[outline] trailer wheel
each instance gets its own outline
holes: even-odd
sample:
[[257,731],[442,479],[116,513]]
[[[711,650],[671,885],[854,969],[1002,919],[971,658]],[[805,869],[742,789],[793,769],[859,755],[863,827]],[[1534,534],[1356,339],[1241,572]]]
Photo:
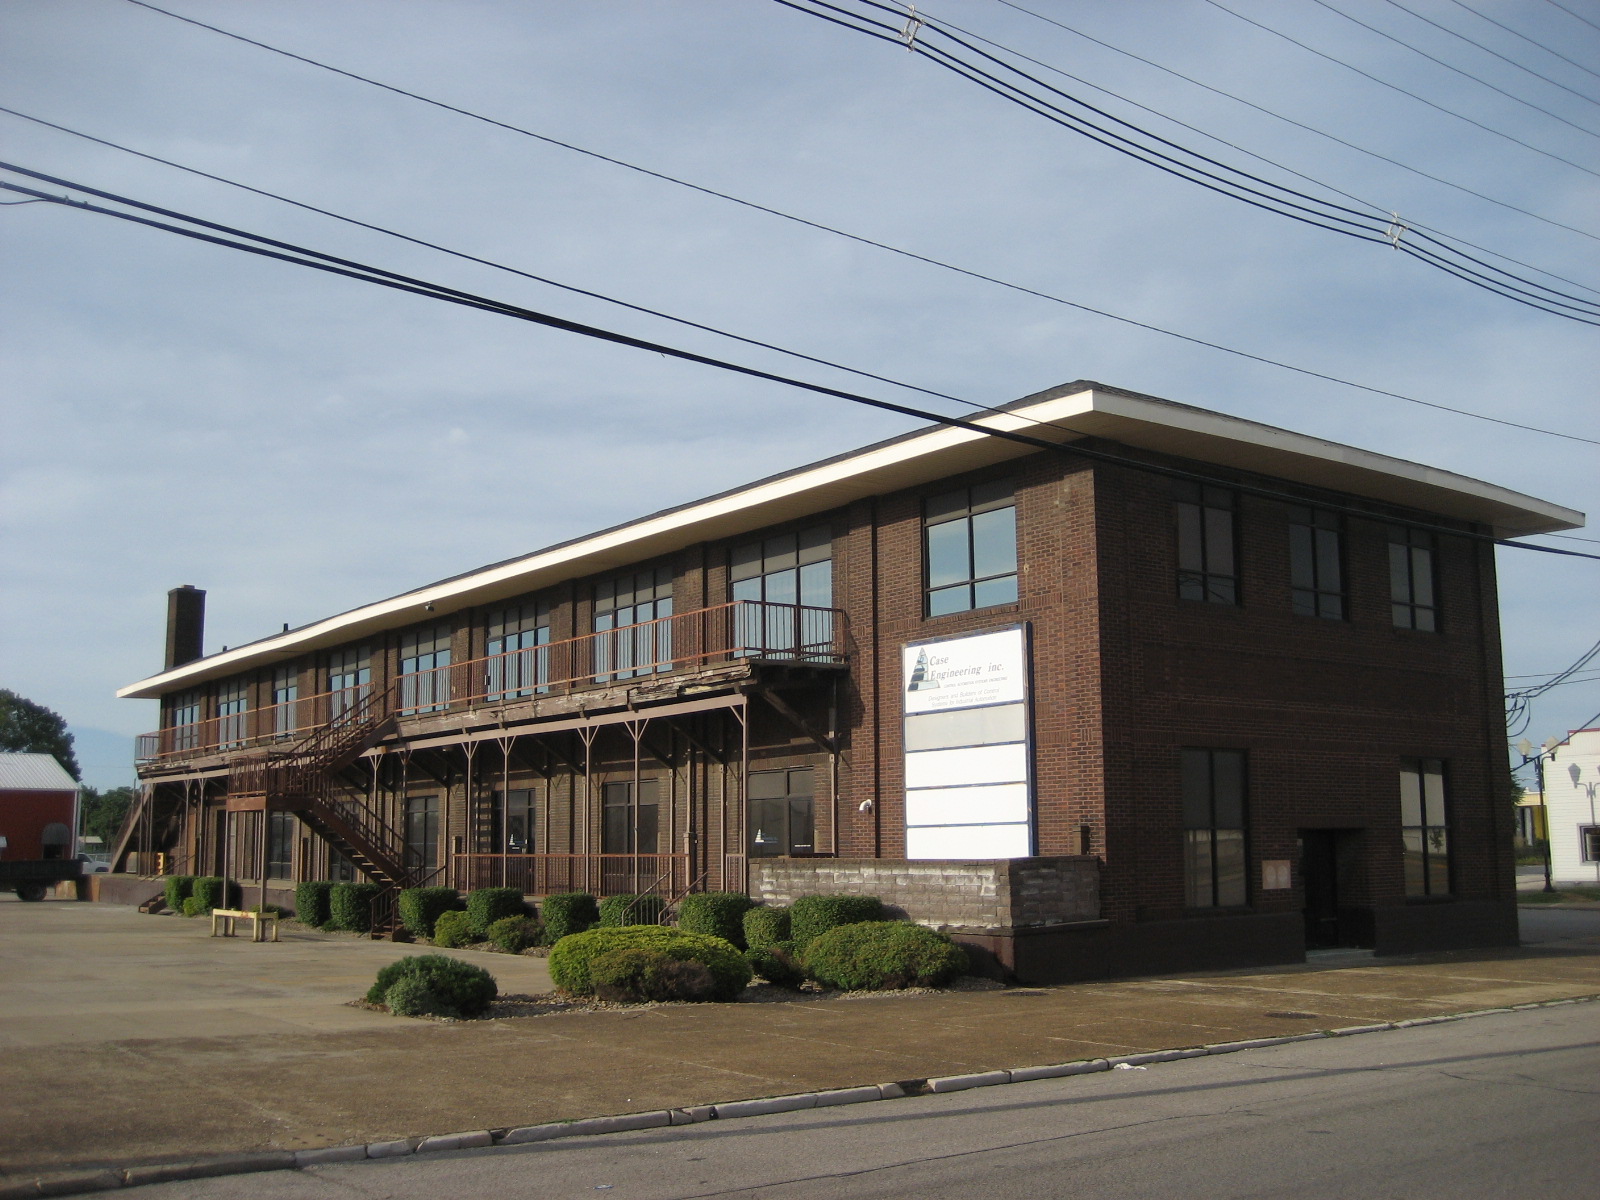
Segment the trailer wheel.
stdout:
[[32,882],[17,884],[16,893],[23,902],[35,902],[42,901],[47,893],[47,888],[43,883]]

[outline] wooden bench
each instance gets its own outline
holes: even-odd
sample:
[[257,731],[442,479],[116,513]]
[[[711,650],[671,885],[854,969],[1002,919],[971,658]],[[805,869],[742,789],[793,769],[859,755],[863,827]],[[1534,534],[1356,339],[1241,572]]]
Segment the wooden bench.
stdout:
[[212,925],[211,936],[224,936],[231,937],[236,935],[235,925],[238,920],[249,920],[252,924],[252,942],[266,942],[266,926],[270,925],[271,941],[279,942],[278,923],[279,919],[275,914],[217,908],[211,911]]

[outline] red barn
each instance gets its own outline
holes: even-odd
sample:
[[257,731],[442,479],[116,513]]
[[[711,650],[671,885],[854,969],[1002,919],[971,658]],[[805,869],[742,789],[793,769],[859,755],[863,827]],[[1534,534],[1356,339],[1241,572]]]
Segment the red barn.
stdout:
[[77,782],[51,755],[39,753],[0,753],[0,840],[0,861],[11,862],[73,858],[76,854],[75,834],[79,791]]

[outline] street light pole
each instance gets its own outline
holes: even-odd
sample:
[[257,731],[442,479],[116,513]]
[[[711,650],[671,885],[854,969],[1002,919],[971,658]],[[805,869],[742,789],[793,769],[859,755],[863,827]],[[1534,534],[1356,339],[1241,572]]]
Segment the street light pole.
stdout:
[[1543,891],[1547,893],[1554,893],[1553,879],[1551,834],[1544,774],[1544,761],[1547,756],[1553,761],[1560,741],[1553,736],[1542,745],[1538,754],[1529,755],[1533,747],[1527,739],[1523,739],[1516,747],[1522,756],[1521,767],[1533,762],[1536,781],[1540,797],[1540,806],[1544,837],[1543,861],[1545,881]]

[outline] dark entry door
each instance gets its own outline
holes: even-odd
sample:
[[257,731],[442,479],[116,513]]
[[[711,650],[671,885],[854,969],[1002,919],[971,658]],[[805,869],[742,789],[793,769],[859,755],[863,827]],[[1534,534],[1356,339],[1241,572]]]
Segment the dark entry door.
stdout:
[[1304,912],[1306,945],[1308,949],[1332,948],[1341,945],[1339,913],[1339,847],[1340,831],[1323,829],[1300,830],[1300,875],[1304,896]]

